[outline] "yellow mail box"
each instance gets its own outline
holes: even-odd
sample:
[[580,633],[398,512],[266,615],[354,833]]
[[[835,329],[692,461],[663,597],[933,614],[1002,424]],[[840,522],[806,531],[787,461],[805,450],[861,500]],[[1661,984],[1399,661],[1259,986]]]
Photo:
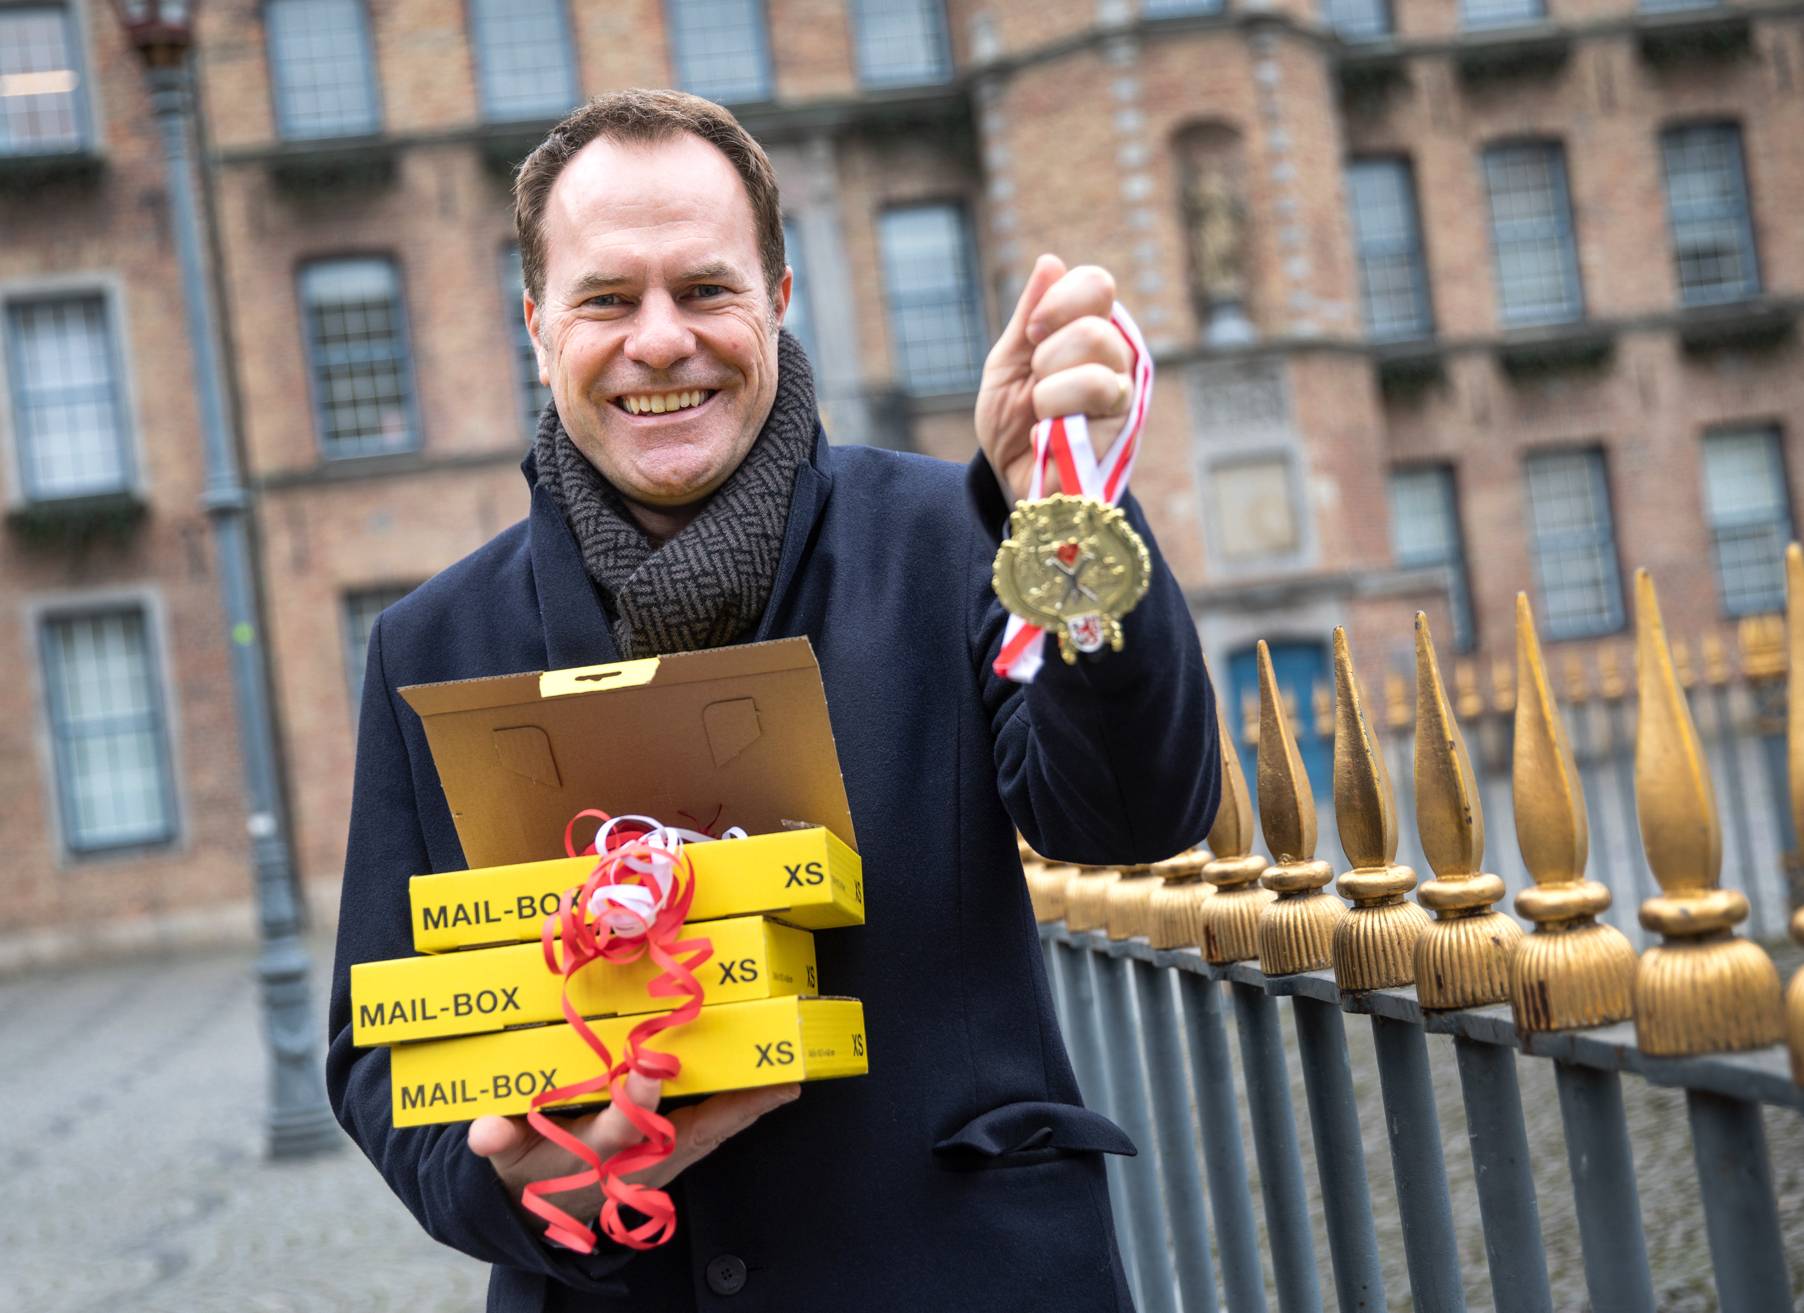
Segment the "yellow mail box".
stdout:
[[[365,1046],[479,1033],[562,1019],[563,977],[549,972],[539,943],[353,964],[351,978],[354,1043]],[[742,917],[683,926],[682,939],[708,938],[713,954],[697,971],[707,1005],[820,992],[812,934],[760,917]],[[668,996],[651,997],[646,989],[662,970],[644,956],[630,963],[593,962],[570,978],[570,999],[584,1018],[669,1010],[681,1000]]]
[[[695,922],[747,915],[768,915],[805,929],[823,929],[864,923],[862,865],[858,854],[825,827],[812,827],[684,846],[695,871],[695,895],[688,920]],[[582,884],[596,865],[594,857],[557,859],[413,877],[410,884],[415,949],[428,953],[539,939],[545,918],[557,910],[562,891]]]
[[[856,999],[785,997],[705,1007],[691,1023],[657,1037],[654,1046],[682,1058],[682,1072],[663,1086],[667,1097],[866,1074],[868,1062],[862,1004]],[[517,1115],[529,1112],[533,1098],[540,1090],[572,1084],[598,1073],[598,1060],[570,1026],[562,1023],[399,1045],[390,1050],[394,1125],[404,1127],[461,1121],[484,1115]],[[641,1018],[619,1017],[596,1022],[591,1027],[617,1057],[629,1031]],[[606,1102],[604,1091],[575,1102]]]

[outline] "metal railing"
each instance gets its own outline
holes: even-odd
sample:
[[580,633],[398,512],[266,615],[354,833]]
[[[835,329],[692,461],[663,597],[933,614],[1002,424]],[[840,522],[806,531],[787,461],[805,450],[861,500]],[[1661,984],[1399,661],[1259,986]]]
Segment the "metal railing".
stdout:
[[[1496,909],[1506,882],[1484,870],[1484,803],[1424,620],[1418,616],[1413,760],[1389,767],[1342,630],[1334,633],[1334,812],[1345,863],[1333,894],[1334,867],[1316,857],[1316,804],[1262,643],[1256,792],[1268,858],[1252,853],[1253,798],[1224,735],[1222,805],[1207,848],[1154,866],[1107,870],[1025,862],[1066,1038],[1085,1098],[1124,1127],[1141,1154],[1109,1163],[1110,1193],[1138,1306],[1147,1313],[1457,1310],[1484,1287],[1467,1274],[1482,1265],[1498,1313],[1589,1307],[1597,1313],[1665,1313],[1672,1282],[1655,1283],[1635,1158],[1677,1134],[1670,1123],[1637,1138],[1625,1107],[1623,1073],[1685,1101],[1696,1184],[1659,1182],[1653,1206],[1696,1190],[1712,1280],[1695,1273],[1686,1307],[1765,1313],[1804,1307],[1804,1269],[1788,1262],[1767,1122],[1804,1105],[1804,971],[1792,985],[1789,1024],[1777,970],[1764,948],[1734,932],[1750,913],[1746,896],[1718,885],[1723,845],[1709,769],[1646,573],[1637,576],[1637,714],[1632,791],[1649,880],[1639,922],[1660,941],[1641,953],[1606,917],[1612,891],[1589,879],[1584,780],[1544,666],[1526,598],[1517,599],[1518,657],[1509,749],[1523,885],[1514,902],[1531,931]],[[1804,809],[1804,556],[1795,545],[1786,558],[1792,610],[1783,639],[1791,657],[1789,811]],[[1399,834],[1389,775],[1413,766],[1412,810],[1428,881],[1396,862]],[[1456,1071],[1472,1170],[1451,1172],[1440,1123],[1450,1071]],[[1540,1199],[1567,1190],[1579,1243],[1550,1265]],[[1396,1218],[1377,1209],[1366,1139],[1386,1139]],[[1555,1104],[1566,1147],[1566,1175],[1549,1182],[1545,1129]],[[1795,1201],[1801,1164],[1787,1160],[1788,1228],[1804,1229]],[[1769,631],[1761,677],[1777,687],[1781,636]],[[1299,1135],[1289,1067],[1299,1068],[1310,1144]],[[1661,1261],[1704,1267],[1701,1245]],[[1325,1240],[1332,1292],[1318,1275],[1318,1238]],[[1367,1017],[1370,1044],[1344,1018]],[[1804,943],[1804,911],[1791,924]]]

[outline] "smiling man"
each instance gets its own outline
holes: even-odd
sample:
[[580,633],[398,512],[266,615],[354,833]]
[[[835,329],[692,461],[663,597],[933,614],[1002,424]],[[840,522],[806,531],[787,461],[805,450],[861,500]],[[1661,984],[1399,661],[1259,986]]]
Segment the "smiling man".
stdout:
[[[1126,1310],[1100,1155],[1133,1151],[1115,1126],[1083,1107],[1058,1031],[1014,844],[1015,827],[1047,855],[1094,863],[1154,861],[1201,841],[1217,799],[1214,704],[1182,595],[1156,553],[1151,591],[1125,621],[1126,651],[1050,665],[1026,688],[993,674],[1005,618],[988,585],[1009,505],[1026,489],[1035,417],[1084,412],[1101,448],[1121,426],[1129,353],[1107,318],[1115,290],[1106,272],[1041,256],[987,361],[973,419],[978,452],[967,467],[825,441],[806,356],[781,325],[791,294],[776,184],[765,154],[724,109],[680,92],[629,91],[597,99],[560,124],[523,165],[515,185],[526,320],[552,397],[523,470],[533,493],[528,517],[385,612],[372,631],[333,991],[328,1085],[339,1118],[431,1235],[494,1264],[490,1310],[701,1310]],[[678,1148],[650,1180],[671,1189],[680,1222],[674,1241],[643,1255],[608,1245],[583,1257],[551,1244],[516,1202],[525,1183],[572,1170],[575,1161],[514,1118],[397,1131],[391,1124],[387,1051],[351,1045],[349,965],[409,953],[408,876],[465,866],[420,723],[395,690],[409,684],[581,665],[799,634],[810,638],[819,660],[865,870],[869,925],[817,940],[822,976],[864,1002],[873,1066],[862,1080],[718,1095],[673,1113]],[[637,1138],[614,1107],[570,1122],[603,1156]],[[631,1078],[632,1101],[655,1107],[657,1083]],[[558,1198],[592,1220],[599,1197]]]

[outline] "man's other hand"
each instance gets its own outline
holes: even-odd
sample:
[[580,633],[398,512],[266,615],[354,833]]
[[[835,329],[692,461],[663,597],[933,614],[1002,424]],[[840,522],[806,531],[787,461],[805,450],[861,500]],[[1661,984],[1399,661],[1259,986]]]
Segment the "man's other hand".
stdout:
[[[1132,352],[1123,336],[1109,321],[1116,291],[1113,276],[1096,265],[1068,269],[1056,255],[1044,254],[1037,259],[1012,316],[986,360],[975,410],[977,440],[1011,501],[1027,496],[1033,463],[1031,427],[1039,419],[1082,413],[1089,417],[1092,446],[1101,460],[1122,428],[1131,391]],[[1045,493],[1080,491],[1060,488],[1056,469],[1047,470]]]
[[[798,1097],[801,1086],[789,1084],[751,1090],[722,1093],[667,1115],[675,1128],[675,1147],[669,1159],[655,1167],[624,1178],[660,1188],[732,1136],[746,1129],[764,1114]],[[484,1116],[470,1123],[467,1142],[472,1152],[489,1160],[516,1203],[527,1184],[580,1170],[581,1166],[571,1155],[533,1130],[525,1117]],[[563,1125],[597,1152],[604,1161],[619,1150],[641,1142],[644,1138],[619,1107],[612,1104],[599,1112],[580,1117],[561,1119]],[[549,1196],[559,1207],[588,1223],[598,1216],[603,1198],[599,1187]],[[628,1076],[625,1095],[642,1110],[656,1110],[661,1094],[661,1083],[635,1074]]]

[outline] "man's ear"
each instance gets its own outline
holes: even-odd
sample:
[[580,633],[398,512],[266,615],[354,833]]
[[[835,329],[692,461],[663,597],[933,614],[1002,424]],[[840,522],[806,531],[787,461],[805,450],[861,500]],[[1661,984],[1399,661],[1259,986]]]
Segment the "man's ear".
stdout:
[[786,316],[787,309],[792,299],[793,287],[793,267],[786,266],[779,284],[773,295],[773,303],[776,312],[775,317],[777,323],[780,327]]
[[548,365],[547,353],[541,338],[541,327],[538,314],[538,307],[529,292],[523,290],[522,301],[524,320],[534,349],[540,383],[548,388],[552,385]]

